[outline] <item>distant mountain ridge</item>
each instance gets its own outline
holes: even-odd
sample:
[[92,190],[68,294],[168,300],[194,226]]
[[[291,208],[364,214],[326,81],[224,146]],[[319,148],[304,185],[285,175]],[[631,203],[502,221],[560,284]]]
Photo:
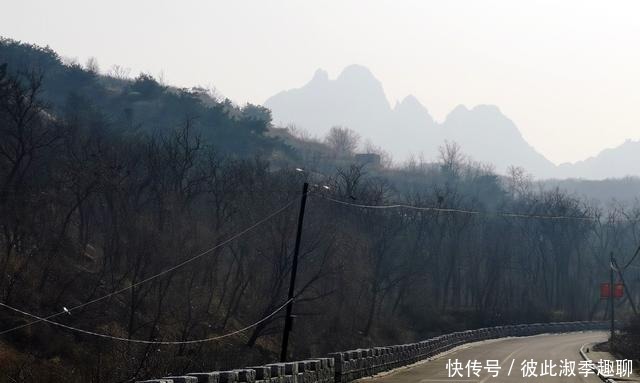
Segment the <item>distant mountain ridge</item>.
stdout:
[[617,148],[604,150],[597,156],[572,164],[555,165],[538,152],[524,139],[516,125],[494,105],[479,105],[469,109],[461,104],[453,109],[441,123],[436,122],[425,107],[411,94],[391,108],[381,83],[367,68],[359,65],[352,65],[345,68],[335,80],[331,80],[326,71],[318,69],[310,81],[302,87],[281,92],[267,99],[263,105],[271,109],[275,122],[285,124],[293,123],[315,135],[325,135],[331,126],[340,125],[347,126],[391,153],[398,161],[406,160],[412,155],[421,155],[428,160],[436,159],[439,148],[446,140],[458,142],[464,153],[476,160],[493,164],[498,172],[504,173],[510,165],[521,166],[538,178],[579,177],[596,179],[640,174],[640,142],[628,141]]
[[613,178],[620,178],[631,175],[636,176],[640,175],[640,141],[626,140],[624,143],[614,148],[603,149],[597,156],[587,158],[587,159],[573,163],[566,163],[560,164],[557,168],[556,177],[561,178],[576,177],[580,177],[596,179]]

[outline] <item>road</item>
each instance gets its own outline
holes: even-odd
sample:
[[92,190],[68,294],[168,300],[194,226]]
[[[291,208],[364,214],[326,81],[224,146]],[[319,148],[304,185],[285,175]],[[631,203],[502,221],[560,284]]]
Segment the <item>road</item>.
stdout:
[[[586,377],[579,373],[579,363],[582,359],[579,353],[580,346],[606,341],[607,336],[606,332],[585,332],[565,334],[547,334],[528,337],[503,339],[474,343],[452,351],[433,360],[420,362],[410,367],[398,369],[384,375],[362,379],[366,383],[393,383],[466,382],[489,383],[522,382],[550,383],[555,382],[561,383],[580,382],[597,383],[602,381],[596,376],[592,375]],[[575,377],[559,376],[555,377],[547,376],[530,377],[524,378],[521,363],[532,359],[538,363],[535,371],[539,374],[545,360],[549,360],[559,366],[561,360],[575,361]],[[458,371],[464,376],[449,377],[446,366],[449,361],[455,362],[456,359],[461,363],[462,371]],[[484,369],[488,360],[497,360],[501,368],[498,376],[494,377]],[[478,361],[483,368],[477,377],[464,368],[468,361]],[[557,375],[561,368],[555,367],[554,371]],[[511,367],[511,374],[507,373]]]

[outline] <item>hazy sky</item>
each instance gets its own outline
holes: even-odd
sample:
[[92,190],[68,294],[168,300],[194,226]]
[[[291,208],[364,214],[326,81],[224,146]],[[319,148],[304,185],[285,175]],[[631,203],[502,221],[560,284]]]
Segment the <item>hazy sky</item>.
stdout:
[[368,67],[383,84],[391,104],[409,94],[415,95],[439,121],[456,105],[495,104],[518,125],[528,142],[555,163],[580,160],[629,139],[640,140],[640,1],[514,1],[449,0],[429,1],[265,0],[247,1],[177,0],[173,1],[5,0],[0,15],[0,35],[52,47],[64,56],[76,57],[83,62],[90,56],[96,56],[103,71],[116,64],[157,75],[162,71],[166,82],[180,86],[211,85],[236,102],[260,103],[276,92],[305,84],[319,67],[327,70],[333,79],[347,65],[357,63]]

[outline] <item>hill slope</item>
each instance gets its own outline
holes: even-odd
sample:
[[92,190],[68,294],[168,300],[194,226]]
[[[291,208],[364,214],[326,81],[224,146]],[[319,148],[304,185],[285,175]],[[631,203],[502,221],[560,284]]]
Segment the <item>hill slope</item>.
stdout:
[[275,150],[288,151],[287,146],[265,134],[271,126],[271,112],[260,106],[249,104],[243,107],[234,106],[229,100],[215,100],[204,89],[180,89],[163,85],[149,75],[141,74],[135,79],[116,78],[95,73],[77,64],[65,64],[57,53],[49,49],[8,39],[0,38],[0,64],[6,64],[9,72],[31,71],[43,77],[41,93],[42,99],[48,103],[53,114],[66,120],[90,121],[94,126],[126,130],[131,133],[165,131],[188,123],[219,150],[233,155],[248,156],[259,154],[268,154]]

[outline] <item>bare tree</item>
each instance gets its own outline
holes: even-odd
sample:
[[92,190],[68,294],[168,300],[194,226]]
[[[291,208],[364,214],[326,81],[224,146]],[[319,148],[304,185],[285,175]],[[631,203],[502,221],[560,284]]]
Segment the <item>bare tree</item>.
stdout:
[[448,176],[455,178],[459,176],[466,159],[459,144],[455,142],[445,141],[444,145],[439,147],[439,158],[443,172]]
[[85,69],[89,72],[93,74],[99,74],[100,71],[98,62],[97,58],[93,57],[89,57],[87,60],[85,65]]
[[330,130],[325,139],[325,142],[331,149],[336,157],[345,157],[353,155],[356,149],[358,148],[360,139],[359,135],[354,131],[348,128],[339,126],[333,126]]
[[508,191],[515,197],[523,196],[529,192],[531,188],[532,180],[532,176],[526,172],[526,170],[521,167],[511,166],[507,169],[506,186]]
[[121,80],[125,80],[130,79],[131,68],[121,66],[116,64],[117,65],[113,65],[109,71],[109,75],[117,79]]

